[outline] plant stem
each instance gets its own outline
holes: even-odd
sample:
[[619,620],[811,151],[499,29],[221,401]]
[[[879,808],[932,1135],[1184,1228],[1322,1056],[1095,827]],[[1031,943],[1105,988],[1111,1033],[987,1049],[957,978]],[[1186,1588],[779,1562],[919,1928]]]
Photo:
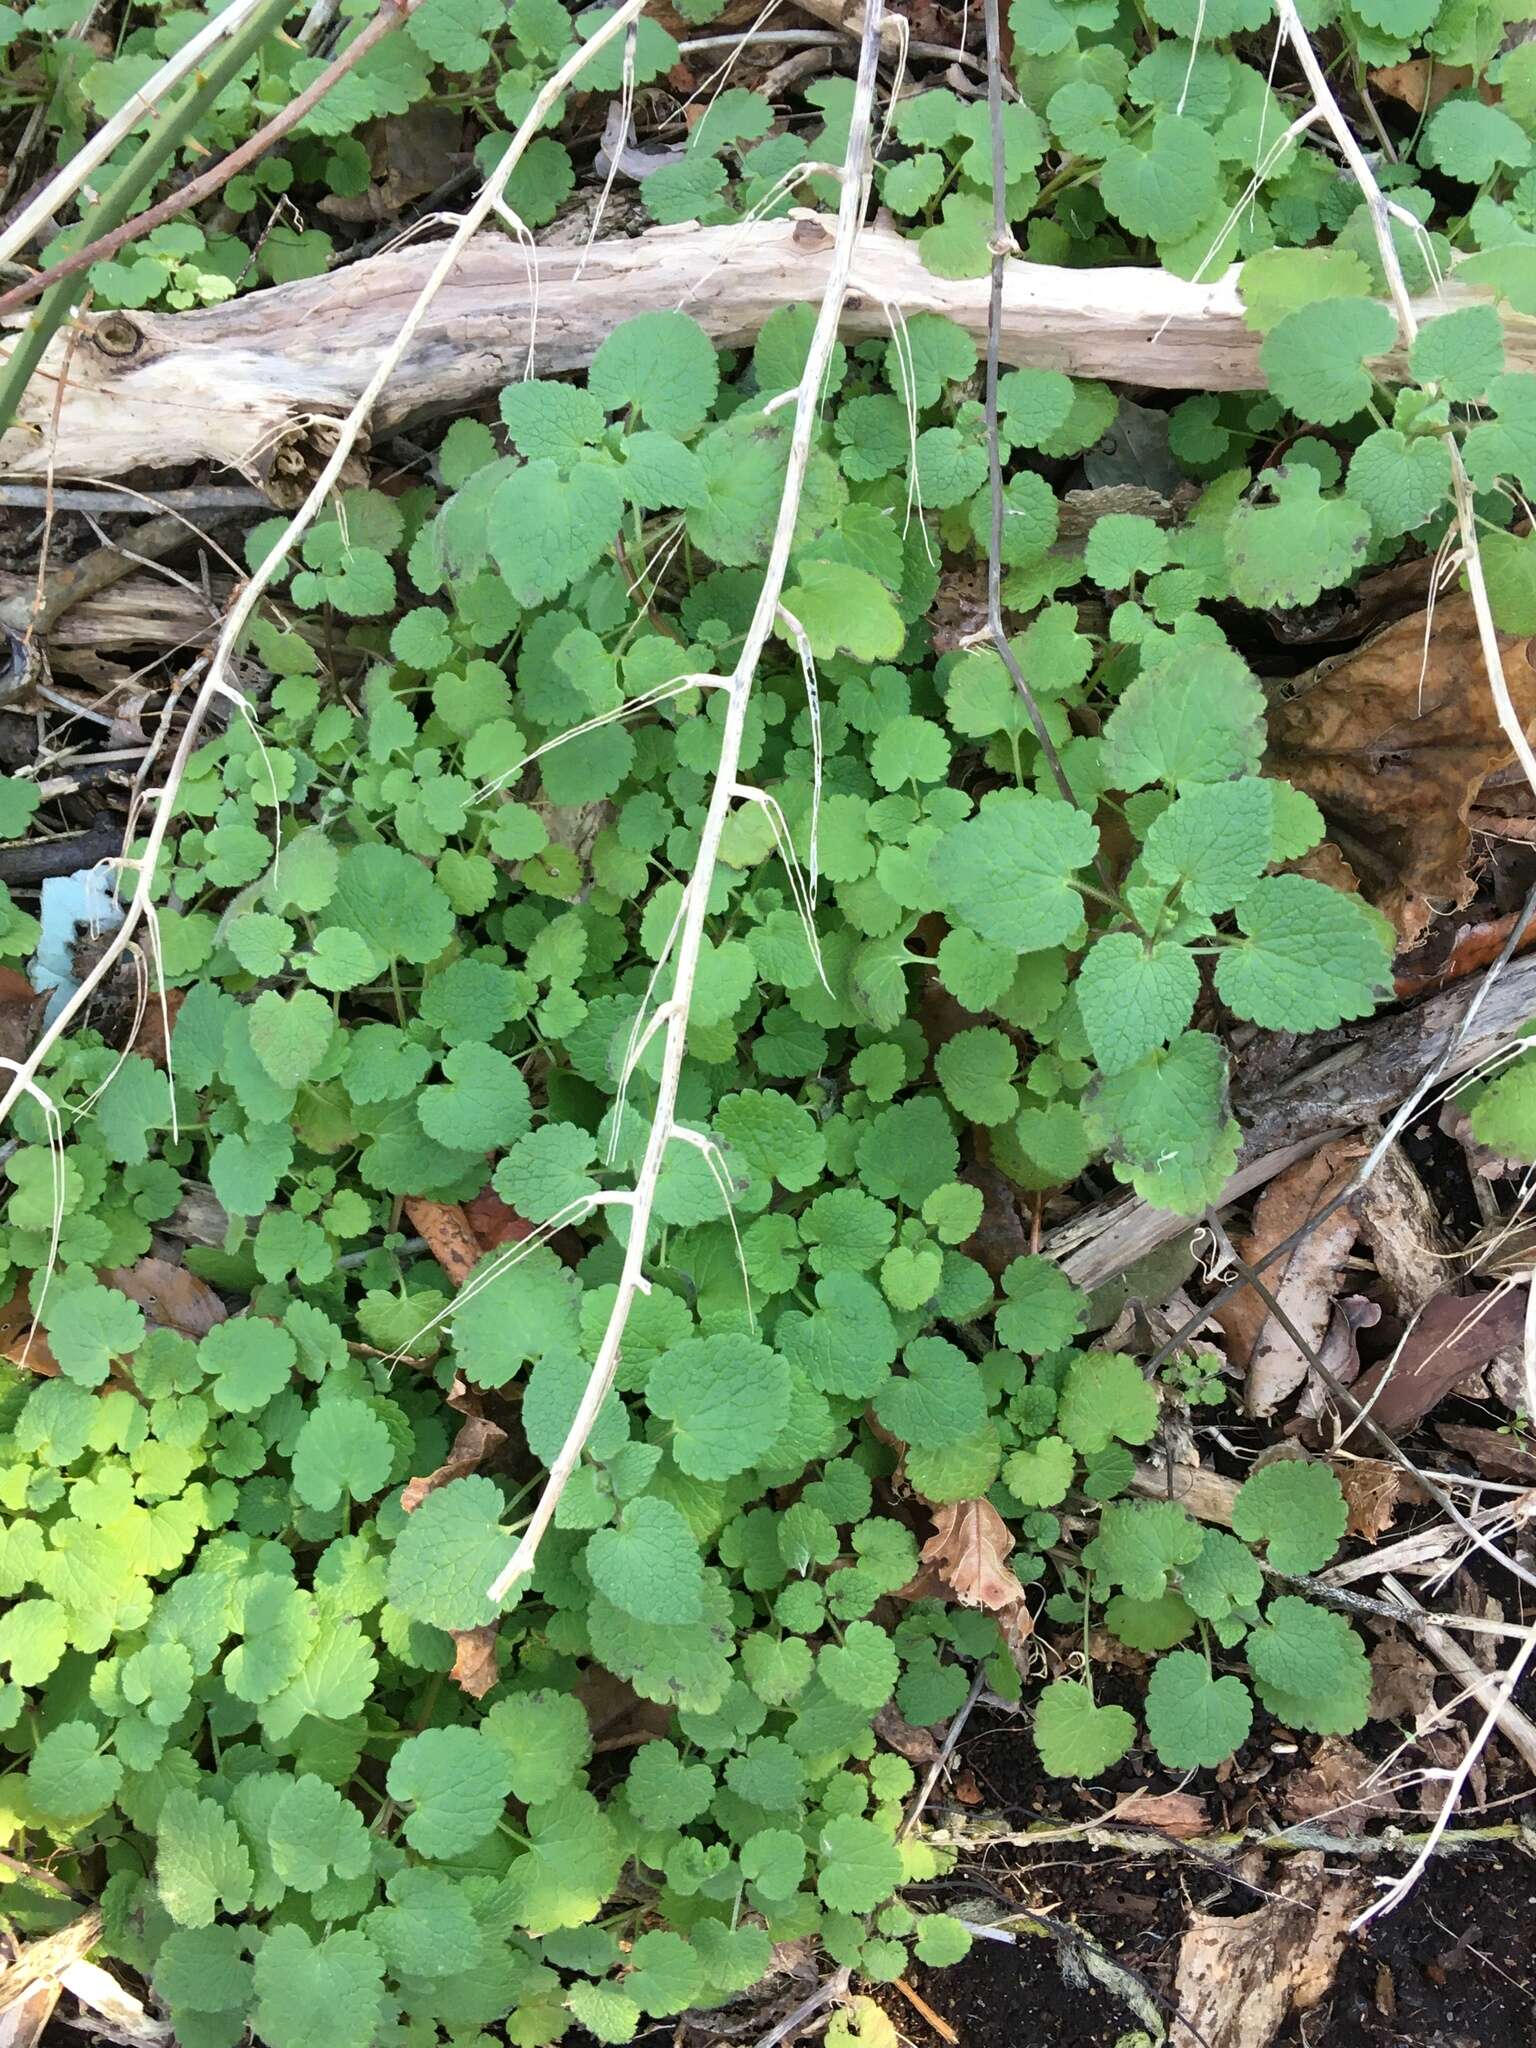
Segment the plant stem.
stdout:
[[[150,134],[84,218],[80,230],[89,242],[119,226],[140,194],[150,186],[239,71],[285,17],[291,0],[265,0],[167,114],[163,124]],[[0,375],[0,433],[10,426],[23,392],[51,339],[71,312],[77,295],[63,281],[48,289],[30,321],[15,340]]]
[[761,654],[777,619],[826,370],[835,346],[856,242],[867,202],[871,117],[877,79],[883,0],[869,0],[864,21],[853,110],[842,171],[838,217],[828,276],[798,390],[784,484],[773,540],[750,627],[726,690],[726,712],[718,767],[679,927],[672,997],[668,999],[661,1072],[648,1140],[632,1194],[624,1262],[614,1303],[585,1391],[520,1544],[487,1593],[498,1603],[532,1571],[541,1538],[574,1471],[616,1375],[623,1336],[634,1300],[646,1284],[644,1269],[656,1192],[668,1146],[679,1133],[675,1119],[693,989],[723,830],[739,793],[737,781],[752,687]]
[[243,144],[154,206],[100,234],[80,249],[0,296],[0,314],[10,312],[66,278],[116,254],[127,243],[185,213],[215,193],[291,131],[369,51],[412,13],[421,0],[382,0],[377,15],[332,63]]

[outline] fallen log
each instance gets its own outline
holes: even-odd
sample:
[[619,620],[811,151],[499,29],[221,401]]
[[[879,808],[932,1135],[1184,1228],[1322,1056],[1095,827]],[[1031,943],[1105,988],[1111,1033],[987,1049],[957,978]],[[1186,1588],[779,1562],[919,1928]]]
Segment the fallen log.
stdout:
[[[334,444],[335,423],[354,402],[440,251],[430,244],[378,255],[328,274],[180,314],[113,311],[83,318],[56,340],[0,447],[0,472],[18,478],[45,475],[50,459],[59,478],[214,462],[259,481],[276,503],[295,503]],[[373,418],[375,435],[426,413],[467,410],[523,374],[565,371],[586,363],[613,325],[639,312],[682,306],[722,345],[749,342],[778,308],[817,299],[825,287],[833,239],[822,216],[806,214],[750,227],[658,228],[633,239],[526,252],[509,238],[486,238],[472,248],[438,296]],[[1009,265],[1004,286],[1002,360],[1169,389],[1257,389],[1259,336],[1246,327],[1233,273],[1199,285],[1150,268],[1069,269],[1019,262]],[[848,339],[885,336],[896,314],[941,313],[985,339],[988,281],[943,281],[924,270],[915,242],[875,225],[861,237],[842,330]],[[1505,315],[1508,367],[1536,369],[1536,320]],[[1452,282],[1421,309],[1426,319],[1478,301],[1479,295]],[[1404,366],[1384,358],[1386,375]]]

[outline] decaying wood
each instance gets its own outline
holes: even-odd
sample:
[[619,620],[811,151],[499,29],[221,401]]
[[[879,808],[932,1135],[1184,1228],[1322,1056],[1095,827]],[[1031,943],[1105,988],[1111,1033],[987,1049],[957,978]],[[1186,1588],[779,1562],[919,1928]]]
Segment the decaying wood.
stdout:
[[[1297,1041],[1284,1034],[1262,1034],[1240,1060],[1234,1079],[1234,1099],[1246,1134],[1240,1164],[1212,1205],[1218,1209],[1253,1191],[1331,1136],[1373,1124],[1397,1110],[1418,1078],[1436,1068],[1486,980],[1481,976],[1403,1011],[1369,1023],[1317,1034],[1305,1042],[1303,1071],[1282,1082],[1282,1073],[1297,1062]],[[1096,1288],[1189,1227],[1189,1221],[1124,1194],[1093,1206],[1047,1235],[1042,1247],[1080,1287]],[[1472,1029],[1448,1060],[1447,1075],[1462,1074],[1509,1041],[1536,1009],[1536,959],[1514,961],[1488,990]]]
[[1298,1854],[1262,1907],[1238,1918],[1192,1913],[1181,1943],[1174,1994],[1178,2017],[1170,2038],[1177,2048],[1268,2048],[1290,2011],[1308,2012],[1328,1993],[1343,1950],[1349,1921],[1369,1895],[1368,1883],[1360,1874],[1329,1872],[1320,1852]]
[[[260,481],[279,502],[295,500],[334,444],[334,424],[353,404],[441,250],[429,245],[380,255],[325,275],[179,314],[108,311],[61,335],[31,384],[15,428],[0,439],[0,469],[16,477],[44,475],[57,403],[56,475],[67,478],[216,461]],[[529,259],[511,238],[485,238],[471,248],[438,298],[375,413],[374,434],[430,411],[465,410],[525,372],[531,341],[537,375],[583,366],[613,325],[641,311],[682,306],[723,344],[748,342],[776,309],[822,298],[834,248],[829,219],[804,215],[750,226],[659,228],[632,239],[537,251],[537,332],[530,333]],[[1001,359],[1178,390],[1258,389],[1260,336],[1246,326],[1233,274],[1197,285],[1149,268],[1078,270],[1018,262],[1007,270]],[[938,312],[985,338],[988,280],[942,281],[924,269],[915,243],[875,225],[864,230],[841,328],[847,338],[885,337],[894,313]],[[1510,369],[1536,369],[1536,320],[1505,315],[1505,348]],[[1428,318],[1480,298],[1451,282],[1424,312]],[[1382,375],[1407,374],[1403,363],[1383,358]],[[66,390],[57,392],[70,346]]]

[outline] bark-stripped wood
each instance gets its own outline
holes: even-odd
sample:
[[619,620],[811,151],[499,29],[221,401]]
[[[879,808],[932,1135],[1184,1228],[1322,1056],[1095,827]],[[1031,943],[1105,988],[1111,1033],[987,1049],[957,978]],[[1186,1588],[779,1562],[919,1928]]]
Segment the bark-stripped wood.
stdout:
[[[70,478],[215,461],[264,483],[278,502],[295,502],[329,450],[334,421],[352,405],[439,252],[432,244],[370,258],[322,277],[253,293],[221,306],[174,314],[106,312],[60,338],[31,386],[17,425],[0,440],[0,472],[23,478],[45,474],[56,401],[55,474]],[[612,327],[639,311],[683,306],[723,345],[749,342],[780,306],[821,299],[833,248],[827,217],[807,215],[749,227],[657,229],[633,239],[539,250],[535,373],[581,367]],[[1149,268],[1068,269],[1017,262],[1005,281],[1002,359],[1167,389],[1257,389],[1259,337],[1246,326],[1233,274],[1197,285]],[[469,409],[524,372],[530,344],[529,258],[512,239],[496,236],[471,248],[442,292],[376,413],[374,433],[427,413]],[[988,280],[941,281],[924,270],[915,243],[879,226],[865,230],[841,329],[848,339],[888,334],[888,311],[943,313],[984,341]],[[1510,368],[1536,368],[1536,321],[1510,314],[1504,323]],[[1426,317],[1476,301],[1476,294],[1452,284],[1420,309]]]

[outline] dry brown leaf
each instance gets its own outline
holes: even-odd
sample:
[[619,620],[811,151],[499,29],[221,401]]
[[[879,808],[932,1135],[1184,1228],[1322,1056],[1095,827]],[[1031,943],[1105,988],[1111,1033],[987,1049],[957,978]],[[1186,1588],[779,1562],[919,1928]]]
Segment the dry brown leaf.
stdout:
[[1407,1637],[1395,1632],[1384,1638],[1371,1652],[1372,1688],[1369,1711],[1372,1720],[1411,1726],[1416,1731],[1436,1716],[1434,1686],[1440,1674],[1437,1665]]
[[49,991],[35,992],[26,976],[14,968],[0,967],[0,1057],[17,1062],[23,1062],[31,1050],[42,1024],[49,996]]
[[[1418,942],[1435,910],[1459,908],[1470,899],[1468,811],[1487,776],[1512,758],[1484,674],[1471,598],[1458,592],[1437,603],[1426,653],[1423,612],[1389,626],[1339,661],[1321,666],[1288,698],[1271,706],[1266,768],[1312,795],[1324,812],[1331,837],[1359,875],[1364,893],[1393,921],[1408,948]],[[1536,686],[1527,639],[1499,635],[1510,693],[1527,730],[1536,716]]]
[[1282,1785],[1279,1808],[1287,1822],[1326,1822],[1327,1832],[1352,1837],[1364,1834],[1371,1818],[1397,1813],[1397,1802],[1388,1791],[1370,1782],[1376,1765],[1358,1749],[1341,1737],[1327,1737],[1320,1741],[1308,1768],[1291,1775]]
[[1529,1487],[1536,1484],[1536,1454],[1523,1439],[1497,1430],[1472,1426],[1436,1424],[1436,1434],[1449,1445],[1467,1455],[1486,1477]]
[[1023,1588],[1007,1564],[1016,1540],[991,1502],[980,1498],[932,1506],[934,1533],[922,1546],[920,1562],[934,1571],[959,1603],[997,1613],[1010,1608],[1022,1598]]
[[910,1598],[946,1597],[996,1616],[1016,1657],[1034,1628],[1022,1585],[1007,1563],[1016,1541],[993,1505],[981,1498],[929,1506],[935,1531],[920,1550],[920,1574],[902,1592]]
[[1403,1475],[1399,1468],[1386,1460],[1363,1458],[1356,1460],[1341,1460],[1332,1467],[1343,1493],[1348,1513],[1347,1534],[1373,1543],[1392,1525],[1402,1490]]
[[531,1234],[533,1225],[507,1204],[488,1186],[464,1205],[464,1213],[475,1236],[483,1250],[489,1251],[507,1243],[521,1242]]
[[1304,2011],[1319,2002],[1331,1986],[1345,1942],[1348,1922],[1369,1897],[1369,1880],[1357,1873],[1327,1873],[1320,1855],[1308,1851],[1295,1857],[1274,1882],[1277,1895],[1253,1913],[1234,1918],[1194,1914],[1181,1943],[1174,1992],[1178,2018],[1171,2036],[1173,2048],[1268,2048],[1293,2007]]
[[1525,1316],[1525,1290],[1518,1289],[1470,1297],[1442,1294],[1431,1301],[1409,1331],[1394,1356],[1362,1375],[1353,1392],[1358,1403],[1366,1404],[1379,1427],[1394,1436],[1408,1432],[1461,1382],[1480,1372],[1508,1344],[1520,1338]]
[[416,1198],[407,1198],[404,1203],[405,1213],[455,1287],[461,1286],[482,1255],[484,1249],[461,1206]]
[[[1315,1350],[1322,1345],[1343,1275],[1343,1263],[1360,1231],[1354,1209],[1348,1202],[1310,1230],[1286,1257],[1265,1272],[1265,1282],[1291,1323]],[[1252,1265],[1330,1203],[1346,1187],[1365,1148],[1352,1142],[1326,1146],[1277,1177],[1256,1206],[1253,1233],[1237,1250]],[[1267,1416],[1307,1380],[1307,1355],[1253,1288],[1246,1288],[1227,1305],[1222,1326],[1239,1341],[1250,1328],[1245,1399],[1249,1415]]]
[[479,1700],[498,1682],[500,1675],[497,1653],[498,1623],[494,1621],[467,1631],[451,1631],[456,1647],[455,1661],[450,1675],[453,1682],[471,1698]]
[[[1343,1177],[1351,1173],[1363,1152],[1363,1146],[1336,1144],[1320,1148],[1277,1176],[1262,1193],[1254,1209],[1251,1230],[1246,1237],[1235,1240],[1235,1250],[1249,1264],[1261,1260],[1319,1210]],[[1271,1312],[1255,1289],[1246,1286],[1216,1311],[1215,1317],[1226,1337],[1230,1362],[1239,1369],[1247,1368]],[[1265,1283],[1273,1290],[1283,1276],[1283,1268],[1275,1264],[1264,1270]]]
[[[1318,1351],[1319,1370],[1313,1373],[1302,1390],[1295,1411],[1298,1418],[1312,1421],[1331,1409],[1332,1402],[1323,1373],[1342,1386],[1352,1386],[1362,1370],[1358,1346],[1358,1330],[1380,1323],[1382,1312],[1379,1304],[1362,1295],[1339,1295],[1332,1304],[1329,1325]],[[1304,1432],[1311,1442],[1319,1433]]]
[[1440,64],[1431,58],[1409,60],[1397,65],[1373,69],[1369,73],[1370,83],[1388,96],[1403,102],[1418,113],[1432,112],[1454,93],[1461,91],[1473,83],[1474,73],[1470,66]]
[[1193,1839],[1209,1831],[1209,1816],[1207,1806],[1201,1798],[1186,1792],[1155,1793],[1139,1792],[1119,1803],[1116,1809],[1117,1821],[1151,1828],[1178,1839]]
[[164,1070],[168,1067],[166,1027],[168,1018],[170,1030],[174,1033],[177,1018],[188,991],[178,988],[165,991],[163,1010],[159,992],[152,993],[129,1050],[139,1055]]
[[930,1729],[912,1725],[905,1720],[893,1702],[889,1702],[876,1713],[873,1725],[874,1732],[889,1747],[914,1764],[927,1765],[933,1763],[940,1754],[939,1744]]
[[154,1257],[143,1257],[132,1266],[108,1270],[100,1276],[109,1285],[126,1295],[140,1307],[149,1326],[170,1329],[195,1340],[204,1337],[211,1328],[227,1319],[228,1309],[213,1288],[181,1264]]
[[409,1479],[402,1492],[402,1506],[406,1513],[413,1512],[429,1494],[452,1481],[477,1473],[506,1440],[506,1432],[490,1419],[470,1414],[460,1426],[446,1460],[430,1474]]
[[[1446,987],[1491,965],[1503,952],[1521,915],[1513,912],[1497,919],[1475,922],[1459,928],[1446,958],[1439,966],[1419,973],[1405,972],[1394,977],[1394,994],[1404,1000]],[[1513,949],[1512,958],[1536,948],[1536,924],[1522,932]]]
[[1336,845],[1331,840],[1325,840],[1306,854],[1287,864],[1288,871],[1319,882],[1344,894],[1360,894],[1360,881],[1354,870]]
[[60,1369],[43,1332],[34,1325],[25,1282],[19,1284],[8,1301],[0,1309],[0,1355],[13,1364],[47,1377],[59,1377]]
[[1030,1252],[1029,1235],[1020,1212],[1018,1192],[1010,1181],[991,1166],[975,1161],[963,1169],[961,1179],[982,1194],[983,1207],[976,1231],[962,1245],[963,1254],[981,1264],[996,1282],[1013,1260]]

